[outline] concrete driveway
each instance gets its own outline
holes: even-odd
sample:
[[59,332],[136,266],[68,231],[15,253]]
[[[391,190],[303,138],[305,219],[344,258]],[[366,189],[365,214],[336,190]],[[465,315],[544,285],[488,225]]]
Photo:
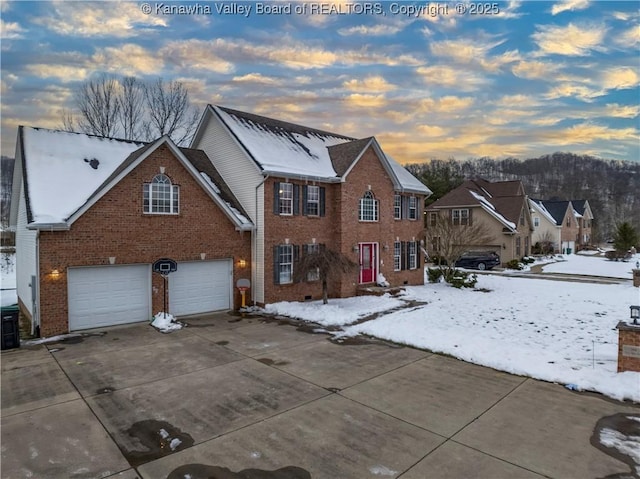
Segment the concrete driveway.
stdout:
[[255,317],[241,318],[222,313],[188,320],[189,328],[165,335],[144,324],[93,331],[64,341],[2,352],[1,478],[117,478],[316,479],[400,477],[404,479],[443,478],[575,478],[632,477],[630,459],[605,448],[597,448],[598,424],[617,414],[640,416],[640,406],[568,391],[564,387],[503,373],[424,351],[376,341],[349,341],[338,345],[311,330]]

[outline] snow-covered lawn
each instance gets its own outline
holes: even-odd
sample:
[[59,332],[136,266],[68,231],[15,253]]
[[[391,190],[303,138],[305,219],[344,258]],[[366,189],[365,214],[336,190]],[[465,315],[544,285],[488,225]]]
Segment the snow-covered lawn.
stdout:
[[17,304],[15,267],[15,252],[3,252],[0,253],[0,305],[5,306]]
[[617,322],[629,318],[629,305],[638,303],[638,289],[629,284],[609,285],[564,282],[503,276],[481,275],[475,290],[456,289],[444,284],[428,284],[423,286],[407,287],[403,299],[423,301],[428,304],[391,312],[373,320],[349,326],[358,319],[374,312],[398,307],[398,299],[387,297],[363,297],[330,300],[329,305],[323,306],[321,302],[303,303],[277,303],[268,306],[267,311],[328,325],[344,325],[339,335],[352,336],[363,334],[451,355],[466,361],[512,373],[569,385],[580,390],[596,391],[616,399],[630,399],[640,402],[640,373],[629,372],[617,373]]
[[574,274],[592,276],[603,276],[617,278],[632,279],[632,269],[636,267],[636,262],[640,260],[640,254],[636,254],[632,259],[626,262],[622,261],[611,261],[601,256],[579,254],[563,255],[563,261],[554,262],[543,266],[543,272],[548,273],[557,273]]

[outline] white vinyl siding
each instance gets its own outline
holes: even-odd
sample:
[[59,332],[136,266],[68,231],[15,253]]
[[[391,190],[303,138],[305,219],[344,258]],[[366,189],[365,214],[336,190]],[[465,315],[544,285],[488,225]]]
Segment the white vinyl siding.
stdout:
[[256,230],[252,231],[252,254],[255,259],[252,263],[252,288],[253,300],[263,303],[264,299],[264,194],[263,177],[254,162],[223,124],[214,112],[209,117],[206,127],[200,136],[200,141],[191,145],[191,148],[202,149],[211,160],[222,177],[256,226]]
[[30,285],[32,275],[39,277],[37,270],[37,231],[27,230],[27,222],[26,203],[23,190],[19,198],[16,232],[16,280],[17,294],[29,313],[33,315],[32,300],[32,293]]

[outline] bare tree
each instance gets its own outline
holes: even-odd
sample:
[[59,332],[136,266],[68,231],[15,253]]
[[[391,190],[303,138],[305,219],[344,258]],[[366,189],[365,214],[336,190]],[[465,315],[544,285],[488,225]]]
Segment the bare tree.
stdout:
[[66,131],[79,131],[100,136],[119,137],[129,140],[151,141],[163,135],[168,135],[178,144],[186,143],[193,134],[199,118],[199,112],[190,105],[188,90],[180,81],[164,82],[161,78],[149,85],[133,77],[116,78],[103,75],[94,79],[84,82],[74,94],[75,108],[77,115],[67,110],[63,111],[62,126]]
[[323,300],[323,304],[328,304],[328,285],[329,281],[337,280],[343,274],[352,272],[358,265],[343,254],[326,248],[321,244],[317,251],[304,254],[296,264],[294,270],[293,281],[304,281],[308,279],[309,275],[316,276],[322,282]]
[[188,91],[182,83],[177,81],[172,81],[165,83],[161,78],[145,89],[146,104],[149,117],[150,132],[152,136],[158,136],[168,135],[178,144],[185,142],[192,134],[199,117],[198,112],[190,107]]
[[120,109],[120,103],[118,99],[119,89],[119,84],[115,78],[103,75],[96,79],[87,81],[81,85],[75,96],[75,102],[81,116],[77,121],[79,129],[86,133],[107,137],[114,136],[118,130],[118,124]]
[[145,105],[145,92],[144,85],[134,77],[124,77],[120,83],[120,90],[118,98],[119,106],[119,118],[125,139],[138,140],[143,137],[143,133],[141,124],[144,117]]
[[434,219],[430,214],[430,220],[426,230],[427,247],[431,255],[435,257],[436,263],[442,271],[445,280],[449,280],[455,271],[455,264],[465,251],[494,243],[495,239],[485,224],[477,222],[470,225],[455,225],[446,211],[438,212]]

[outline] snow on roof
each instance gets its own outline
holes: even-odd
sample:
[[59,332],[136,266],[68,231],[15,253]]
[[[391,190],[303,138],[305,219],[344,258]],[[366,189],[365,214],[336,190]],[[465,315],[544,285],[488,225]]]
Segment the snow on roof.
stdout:
[[[334,179],[340,177],[334,167],[328,148],[337,145],[360,141],[349,137],[246,113],[221,107],[215,107],[216,112],[264,171],[272,173],[280,173],[286,175],[296,175],[326,179]],[[386,159],[397,179],[401,188],[425,194],[432,193],[429,189],[403,167],[386,154]]]
[[401,165],[388,155],[385,155],[391,167],[402,187],[414,191],[421,192],[425,194],[430,195],[432,191]]
[[469,189],[469,193],[476,199],[480,202],[481,206],[484,206],[487,211],[497,219],[504,224],[510,228],[516,231],[516,224],[508,220],[500,213],[497,210],[493,204],[489,202],[489,200],[475,192]]
[[337,177],[328,152],[327,147],[350,141],[346,138],[335,136],[315,130],[311,130],[305,134],[274,128],[268,128],[248,118],[234,115],[220,108],[216,108],[218,113],[226,124],[259,164],[263,170],[276,173],[293,174],[322,178],[333,178]]
[[538,200],[535,200],[531,199],[531,201],[537,208],[540,213],[544,216],[552,223],[557,226],[557,223],[555,219],[551,213],[547,210],[542,201]]
[[25,164],[30,209],[32,214],[32,224],[62,223],[66,220],[87,201],[96,190],[132,152],[144,145],[143,143],[97,137],[83,134],[26,127],[22,128]]

